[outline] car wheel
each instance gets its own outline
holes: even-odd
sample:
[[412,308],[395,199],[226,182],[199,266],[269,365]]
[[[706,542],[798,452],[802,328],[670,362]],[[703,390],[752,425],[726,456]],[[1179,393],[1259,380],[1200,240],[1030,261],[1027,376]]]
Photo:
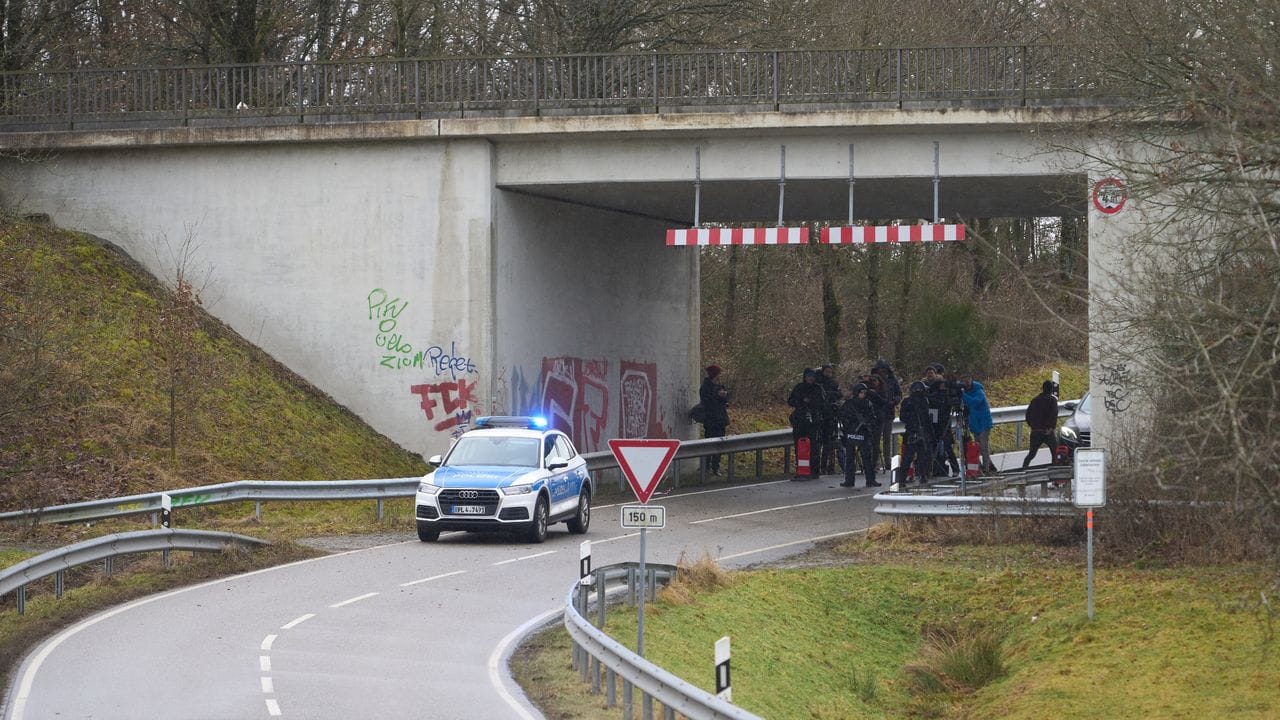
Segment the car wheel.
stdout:
[[440,531],[420,523],[417,526],[417,533],[418,537],[421,542],[434,542],[438,540],[440,533]]
[[538,544],[544,542],[547,536],[549,508],[545,497],[539,497],[535,505],[532,521],[528,525],[525,538],[529,543]]
[[566,523],[570,532],[574,534],[585,534],[588,530],[591,518],[590,499],[590,493],[585,490],[580,494],[576,515]]

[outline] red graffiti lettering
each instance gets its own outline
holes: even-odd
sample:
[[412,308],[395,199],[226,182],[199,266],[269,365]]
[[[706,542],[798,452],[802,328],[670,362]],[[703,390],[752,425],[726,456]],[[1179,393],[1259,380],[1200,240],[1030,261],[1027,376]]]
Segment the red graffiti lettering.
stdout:
[[[409,388],[411,392],[420,396],[421,400],[420,406],[426,414],[428,420],[434,420],[437,403],[437,398],[445,414],[452,415],[456,412],[464,409],[474,401],[474,392],[478,383],[460,379],[443,383],[414,385]],[[459,422],[454,416],[443,421],[454,424]],[[444,429],[438,426],[437,430]]]

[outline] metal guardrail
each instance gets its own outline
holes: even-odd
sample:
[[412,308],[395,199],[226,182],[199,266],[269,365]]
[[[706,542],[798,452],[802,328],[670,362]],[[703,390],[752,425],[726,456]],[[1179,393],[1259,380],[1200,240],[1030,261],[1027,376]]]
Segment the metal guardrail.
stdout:
[[398,119],[476,115],[610,114],[694,109],[732,111],[749,105],[771,109],[852,103],[901,107],[913,103],[984,103],[1001,107],[1052,104],[1103,104],[1133,90],[1118,78],[1108,76],[1094,48],[1048,44],[762,51],[736,50],[655,53],[346,60],[180,67],[94,68],[0,73],[0,131],[145,126],[324,123],[357,119]]
[[[151,493],[0,513],[0,521],[29,521],[45,523],[60,523],[96,520],[160,512],[162,494],[169,494],[173,508],[248,501],[258,503],[255,513],[260,519],[262,501],[377,500],[377,518],[382,519],[384,499],[413,497],[420,477],[402,478],[328,481],[243,481]],[[784,472],[788,472],[792,437],[790,429],[782,429],[722,437],[682,441],[673,464],[720,454],[729,454],[728,481],[734,478],[734,454],[742,452],[756,452],[755,475],[761,477],[763,466],[763,450],[785,448]],[[1017,445],[1021,447],[1021,423],[1025,414],[1026,405],[992,409],[995,424],[1018,423]],[[583,453],[589,471],[596,472],[618,468],[618,463],[610,451]],[[1066,405],[1077,401],[1059,402],[1059,417],[1070,415]],[[902,422],[894,421],[894,435],[902,433]]]
[[18,614],[25,614],[26,584],[55,575],[55,596],[61,598],[65,589],[64,572],[76,566],[101,560],[106,560],[105,570],[108,575],[112,572],[114,556],[147,552],[179,550],[217,552],[230,545],[253,547],[271,545],[268,541],[231,533],[178,529],[160,529],[113,534],[77,543],[41,554],[0,571],[0,596],[16,591]]
[[[625,579],[630,601],[634,604],[640,591],[653,598],[659,581],[669,582],[679,572],[675,566],[646,564],[646,578],[638,578],[638,563],[628,562],[597,568],[592,572],[592,585],[577,583],[568,591],[563,624],[574,642],[573,662],[582,680],[591,682],[592,694],[606,693],[607,707],[619,706],[617,679],[622,678],[621,716],[627,720],[634,717],[632,687],[641,690],[642,718],[650,718],[654,698],[662,704],[665,718],[674,720],[676,712],[691,720],[760,720],[756,716],[680,678],[633,652],[598,629],[605,625],[609,584]],[[596,625],[587,619],[590,590],[595,592]]]

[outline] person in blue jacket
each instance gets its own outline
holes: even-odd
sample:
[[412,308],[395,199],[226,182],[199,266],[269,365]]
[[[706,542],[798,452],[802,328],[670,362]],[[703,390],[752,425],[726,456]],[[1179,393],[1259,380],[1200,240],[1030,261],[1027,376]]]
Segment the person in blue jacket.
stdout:
[[961,398],[966,411],[966,417],[968,428],[978,443],[984,470],[991,473],[998,471],[990,455],[989,443],[991,430],[994,424],[989,402],[981,383],[974,380],[970,373],[961,376]]

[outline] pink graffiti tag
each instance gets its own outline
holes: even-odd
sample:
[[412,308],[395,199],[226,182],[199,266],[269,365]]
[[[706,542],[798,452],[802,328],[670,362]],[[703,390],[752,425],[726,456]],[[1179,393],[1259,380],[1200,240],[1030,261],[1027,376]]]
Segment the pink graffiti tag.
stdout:
[[608,362],[603,360],[586,361],[572,357],[544,358],[541,406],[552,425],[568,434],[580,451],[588,452],[599,448],[608,415],[609,392],[607,382]]
[[469,404],[474,402],[474,393],[477,383],[460,380],[433,384],[414,385],[409,388],[411,392],[421,397],[420,407],[424,410],[429,421],[435,419],[435,411],[438,401],[446,417],[434,426],[435,431],[443,431],[470,420],[470,413],[458,412],[467,410]]

